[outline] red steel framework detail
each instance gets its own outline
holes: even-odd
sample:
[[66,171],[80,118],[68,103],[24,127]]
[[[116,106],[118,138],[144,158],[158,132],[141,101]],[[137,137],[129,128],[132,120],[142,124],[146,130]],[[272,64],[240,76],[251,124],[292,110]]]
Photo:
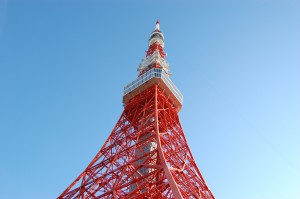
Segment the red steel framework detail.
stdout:
[[[58,198],[60,199],[103,198],[190,198],[213,199],[214,197],[206,185],[204,180],[196,164],[188,145],[181,126],[177,112],[173,105],[157,85],[153,85],[129,101],[114,129],[102,148],[85,170]],[[157,149],[148,151],[143,149],[147,147],[149,143],[157,143]],[[146,175],[141,174],[142,168],[151,171]],[[130,187],[136,187],[133,191]]]
[[163,49],[162,46],[156,43],[152,43],[154,44],[150,45],[148,51],[146,53],[146,57],[147,57],[153,54],[154,51],[157,50],[159,51],[160,55],[164,60],[165,58],[165,54]]
[[[110,135],[101,149],[84,171],[77,178],[57,199],[66,199],[133,198],[137,199],[154,198],[174,198],[179,199],[183,198],[188,199],[194,198],[203,199],[215,199],[207,186],[196,164],[188,145],[179,120],[178,111],[171,99],[162,88],[159,83],[154,81],[154,84],[134,96],[125,104],[125,108],[121,116]],[[156,30],[159,31],[159,23]],[[161,52],[161,45],[158,50]]]

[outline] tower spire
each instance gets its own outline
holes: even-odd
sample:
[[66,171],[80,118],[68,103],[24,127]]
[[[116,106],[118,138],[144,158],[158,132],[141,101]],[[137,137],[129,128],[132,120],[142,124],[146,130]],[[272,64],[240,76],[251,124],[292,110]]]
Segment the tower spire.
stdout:
[[152,68],[158,68],[163,69],[168,75],[170,68],[169,64],[165,61],[166,55],[164,51],[164,36],[162,32],[160,30],[160,24],[159,20],[157,20],[155,29],[151,34],[149,40],[148,46],[148,50],[146,52],[146,58],[141,60],[142,61],[138,67],[139,75],[140,76]]

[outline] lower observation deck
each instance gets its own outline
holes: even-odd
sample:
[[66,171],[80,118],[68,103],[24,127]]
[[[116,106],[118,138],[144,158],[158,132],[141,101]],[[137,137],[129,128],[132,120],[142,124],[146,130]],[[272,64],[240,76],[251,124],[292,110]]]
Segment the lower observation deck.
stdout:
[[157,84],[164,92],[169,98],[174,105],[178,112],[179,112],[182,106],[183,98],[183,96],[168,76],[164,71],[164,70],[156,68],[153,68],[148,71],[139,77],[131,83],[124,87],[123,103],[125,104],[132,98],[146,89],[155,84]]

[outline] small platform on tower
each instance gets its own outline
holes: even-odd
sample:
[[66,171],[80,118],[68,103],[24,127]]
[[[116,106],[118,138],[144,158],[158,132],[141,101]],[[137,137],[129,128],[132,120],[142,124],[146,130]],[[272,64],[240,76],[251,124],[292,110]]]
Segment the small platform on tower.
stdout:
[[126,105],[129,100],[151,86],[155,84],[156,84],[162,89],[165,94],[170,100],[178,112],[179,112],[182,106],[183,99],[183,95],[181,93],[170,79],[163,69],[155,68],[153,68],[144,73],[135,80],[126,86],[125,85],[124,90],[123,103]]

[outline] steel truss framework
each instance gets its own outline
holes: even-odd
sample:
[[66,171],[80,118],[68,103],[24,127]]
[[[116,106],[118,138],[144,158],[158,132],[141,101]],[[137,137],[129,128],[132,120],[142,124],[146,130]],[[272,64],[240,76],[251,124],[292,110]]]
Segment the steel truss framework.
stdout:
[[141,93],[132,98],[127,104],[121,116],[113,130],[101,149],[92,161],[84,171],[58,198],[62,199],[127,198],[187,198],[214,199],[214,197],[208,188],[196,164],[189,148],[181,126],[177,112],[172,103],[159,87],[155,84]]

